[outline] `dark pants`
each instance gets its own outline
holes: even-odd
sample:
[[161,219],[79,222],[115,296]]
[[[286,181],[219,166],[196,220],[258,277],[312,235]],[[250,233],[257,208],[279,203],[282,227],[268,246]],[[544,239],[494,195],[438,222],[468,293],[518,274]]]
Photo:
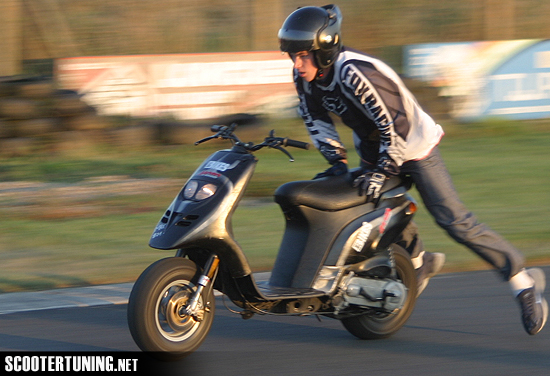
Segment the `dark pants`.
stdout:
[[[457,242],[466,246],[497,269],[507,281],[524,267],[524,258],[523,254],[498,234],[493,231],[484,224],[479,222],[474,214],[468,210],[460,200],[438,149],[434,148],[430,155],[422,160],[405,162],[401,168],[401,172],[411,177],[426,207],[437,223],[441,227]],[[416,230],[416,226],[413,222],[404,232],[402,241],[414,258],[421,250],[422,246]]]

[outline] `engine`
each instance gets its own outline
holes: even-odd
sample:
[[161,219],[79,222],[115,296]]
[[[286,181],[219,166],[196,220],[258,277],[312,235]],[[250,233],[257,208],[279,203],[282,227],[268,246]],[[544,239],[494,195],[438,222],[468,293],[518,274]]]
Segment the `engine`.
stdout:
[[341,286],[342,296],[343,300],[337,308],[337,310],[353,305],[377,309],[385,311],[389,313],[394,313],[402,308],[407,298],[407,289],[402,283],[389,279],[375,279],[358,277],[352,276],[351,278],[347,278]]

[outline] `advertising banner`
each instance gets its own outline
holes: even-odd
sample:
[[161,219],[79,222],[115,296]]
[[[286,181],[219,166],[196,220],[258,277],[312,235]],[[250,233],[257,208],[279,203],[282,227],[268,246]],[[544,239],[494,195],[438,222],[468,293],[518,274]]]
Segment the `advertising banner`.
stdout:
[[450,97],[453,108],[452,116],[464,120],[470,120],[493,116],[502,116],[515,119],[529,119],[550,117],[550,40],[518,40],[410,45],[405,48],[404,58],[405,76],[418,79],[440,88],[440,95]]
[[86,103],[96,108],[101,115],[126,115],[143,117],[164,116],[171,116],[178,119],[208,119],[234,113],[246,112],[257,113],[278,113],[295,105],[296,95],[292,79],[292,61],[278,51],[263,52],[159,55],[114,56],[98,57],[82,57],[57,59],[55,70],[56,79],[61,88],[78,91]]

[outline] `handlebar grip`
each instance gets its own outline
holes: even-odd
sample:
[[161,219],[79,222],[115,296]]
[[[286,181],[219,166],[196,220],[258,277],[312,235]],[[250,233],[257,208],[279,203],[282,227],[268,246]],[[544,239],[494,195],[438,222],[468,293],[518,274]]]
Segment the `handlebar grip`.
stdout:
[[304,142],[285,138],[283,144],[284,146],[288,146],[297,148],[304,149],[308,150],[310,145],[309,143]]

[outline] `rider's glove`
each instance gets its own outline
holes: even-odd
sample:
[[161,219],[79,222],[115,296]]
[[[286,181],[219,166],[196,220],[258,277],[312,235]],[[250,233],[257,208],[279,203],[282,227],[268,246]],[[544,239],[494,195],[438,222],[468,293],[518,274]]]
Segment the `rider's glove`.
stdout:
[[329,176],[337,176],[345,174],[348,172],[348,168],[346,163],[339,161],[323,172],[317,174],[313,179],[313,180]]
[[385,182],[387,178],[385,174],[375,171],[369,171],[357,177],[354,181],[353,186],[359,188],[359,196],[366,195],[367,202],[372,202],[378,200],[382,187]]

